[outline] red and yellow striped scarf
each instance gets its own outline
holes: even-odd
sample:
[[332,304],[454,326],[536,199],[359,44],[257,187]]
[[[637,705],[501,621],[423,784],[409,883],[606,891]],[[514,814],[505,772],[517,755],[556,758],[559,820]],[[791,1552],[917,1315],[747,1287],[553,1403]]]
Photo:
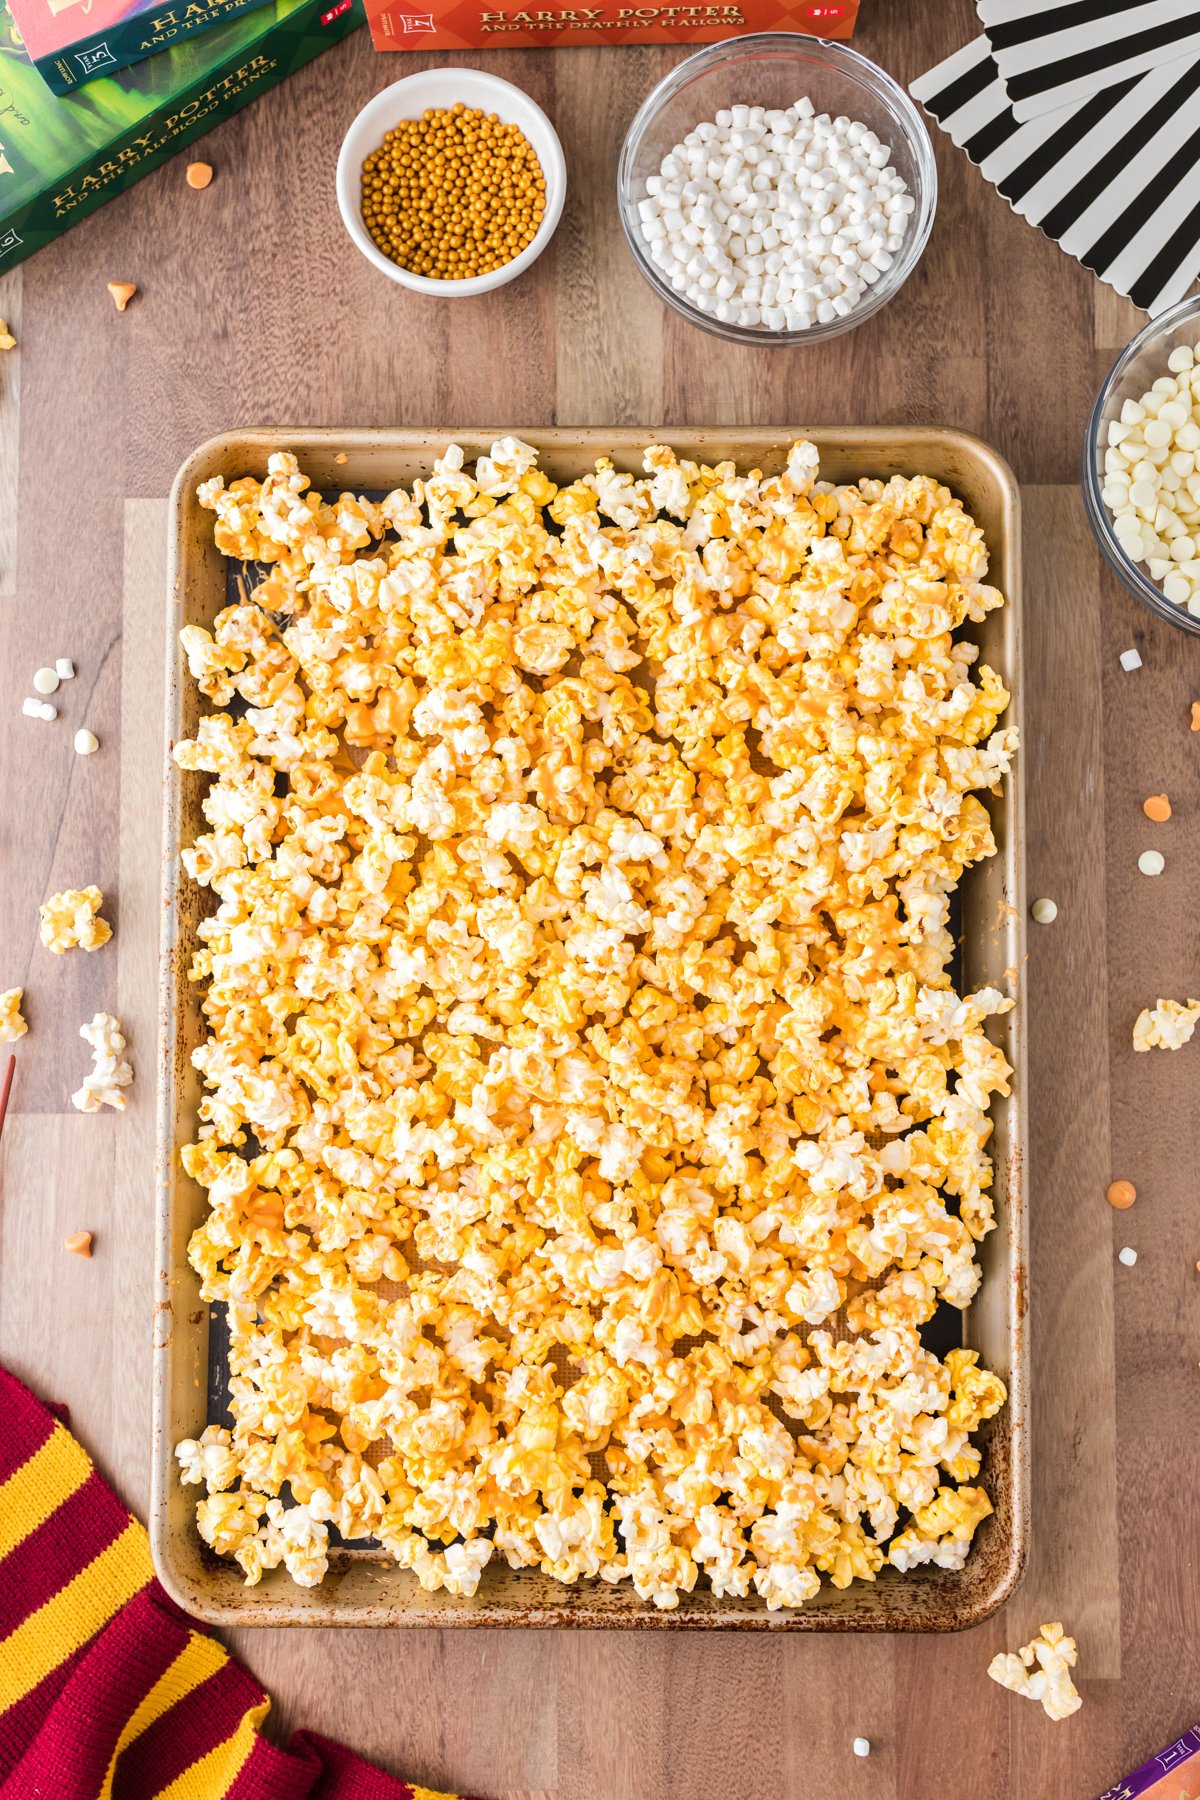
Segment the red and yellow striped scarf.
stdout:
[[310,1732],[298,1732],[285,1749],[270,1743],[259,1731],[271,1701],[249,1673],[173,1603],[154,1577],[146,1533],[96,1471],[84,1450],[50,1411],[13,1376],[0,1368],[0,1792],[6,1800],[432,1800],[453,1800],[395,1779],[340,1745]]

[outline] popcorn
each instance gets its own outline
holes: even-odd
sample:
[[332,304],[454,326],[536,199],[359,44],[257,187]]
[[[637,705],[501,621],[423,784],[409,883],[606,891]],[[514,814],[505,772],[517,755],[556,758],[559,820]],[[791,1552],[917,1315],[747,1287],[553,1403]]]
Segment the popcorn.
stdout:
[[59,955],[74,947],[80,947],[89,952],[99,948],[112,937],[112,927],[97,915],[104,899],[100,889],[93,885],[81,890],[66,890],[53,895],[40,906],[40,936],[43,946]]
[[1075,1666],[1077,1655],[1075,1639],[1065,1635],[1061,1622],[1042,1624],[1039,1634],[1015,1654],[997,1653],[988,1667],[988,1676],[1009,1690],[1039,1701],[1050,1720],[1059,1720],[1069,1717],[1082,1706],[1082,1698],[1074,1687],[1069,1671]]
[[23,997],[23,989],[18,987],[0,993],[0,1042],[14,1042],[27,1032],[27,1023],[21,1014],[20,1008]]
[[1156,1047],[1176,1050],[1191,1040],[1200,1016],[1200,1001],[1190,1000],[1186,1003],[1160,998],[1154,1008],[1144,1009],[1138,1016],[1133,1028],[1133,1047],[1135,1051],[1144,1052]]
[[891,1567],[961,1566],[989,1505],[971,1435],[1007,1398],[970,1350],[934,1357],[919,1336],[940,1300],[964,1308],[979,1279],[974,1247],[992,1228],[989,1101],[1010,1075],[985,1026],[1012,1004],[998,989],[959,995],[950,978],[949,896],[966,868],[995,851],[980,791],[1002,782],[1015,748],[1003,685],[959,630],[998,605],[980,532],[947,490],[924,478],[822,485],[812,445],[794,444],[779,476],[694,464],[651,445],[636,476],[602,459],[586,478],[557,489],[518,439],[501,439],[471,470],[455,445],[410,492],[323,501],[288,454],[272,456],[266,479],[204,484],[221,551],[266,569],[250,600],[183,634],[191,674],[214,706],[175,759],[209,779],[185,868],[213,897],[192,958],[208,1032],[192,1056],[205,1091],[183,1165],[210,1202],[189,1249],[206,1300],[228,1309],[233,1423],[178,1446],[182,1479],[208,1488],[196,1511],[201,1535],[253,1583],[271,1568],[314,1583],[328,1567],[328,1531],[377,1542],[427,1589],[471,1595],[496,1559],[568,1582],[601,1578],[668,1610],[698,1583],[781,1610]]
[[80,1027],[80,1034],[93,1048],[93,1066],[80,1088],[71,1095],[72,1104],[83,1113],[95,1113],[105,1104],[124,1112],[127,1103],[124,1089],[133,1081],[132,1067],[119,1056],[126,1047],[126,1041],[118,1021],[111,1015],[98,1011],[90,1022]]

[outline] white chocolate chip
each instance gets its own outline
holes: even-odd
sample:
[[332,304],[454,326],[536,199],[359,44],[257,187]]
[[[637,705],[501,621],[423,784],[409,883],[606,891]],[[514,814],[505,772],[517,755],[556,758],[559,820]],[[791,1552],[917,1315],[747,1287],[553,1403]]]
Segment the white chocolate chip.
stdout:
[[1131,1247],[1126,1246],[1121,1249],[1118,1254],[1119,1261],[1126,1267],[1132,1267],[1136,1264],[1138,1255],[1137,1251]]
[[55,671],[60,680],[66,680],[74,678],[76,671],[73,661],[68,658],[60,658],[56,660]]
[[1158,377],[1139,401],[1125,400],[1118,418],[1109,421],[1103,457],[1102,499],[1111,516],[1113,536],[1131,562],[1142,563],[1166,600],[1193,613],[1200,596],[1200,571],[1197,567],[1197,495],[1192,485],[1196,474],[1196,452],[1200,447],[1200,386],[1195,377],[1197,351],[1180,345],[1168,357],[1169,374]]
[[1122,669],[1128,672],[1138,669],[1142,666],[1142,660],[1136,648],[1131,648],[1121,653],[1119,659]]
[[74,735],[74,750],[81,755],[89,755],[95,752],[99,747],[99,740],[88,728],[80,728]]
[[46,666],[38,669],[33,678],[33,686],[40,695],[51,695],[59,686],[60,678],[54,668]]
[[1047,898],[1038,898],[1033,904],[1031,910],[1032,916],[1036,922],[1047,925],[1055,921],[1058,914],[1058,907],[1054,900]]
[[1156,876],[1162,873],[1165,866],[1165,859],[1161,852],[1152,849],[1142,852],[1138,859],[1138,867],[1141,873],[1148,876]]

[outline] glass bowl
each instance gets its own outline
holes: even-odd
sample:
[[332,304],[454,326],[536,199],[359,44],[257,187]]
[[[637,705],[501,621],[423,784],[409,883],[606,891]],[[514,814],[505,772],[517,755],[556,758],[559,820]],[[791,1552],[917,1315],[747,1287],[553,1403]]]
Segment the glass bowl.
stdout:
[[[764,33],[744,36],[704,48],[673,69],[646,98],[625,135],[618,170],[618,205],[625,234],[641,273],[672,308],[696,326],[731,341],[760,345],[795,345],[830,338],[856,326],[886,305],[908,278],[925,248],[933,223],[937,191],[936,167],[930,137],[915,106],[890,76],[856,52],[840,44],[791,33]],[[651,259],[639,228],[638,202],[644,198],[646,177],[657,174],[664,157],[697,123],[714,120],[717,111],[741,104],[785,109],[807,95],[818,114],[845,115],[866,125],[891,149],[891,164],[903,179],[915,203],[903,241],[891,265],[845,317],[793,331],[741,326],[716,320],[674,290]]]
[[[1105,479],[1104,460],[1110,424],[1117,420],[1126,399],[1140,400],[1158,378],[1170,373],[1166,364],[1173,349],[1184,346],[1195,351],[1200,337],[1200,296],[1193,296],[1153,319],[1131,341],[1111,368],[1096,400],[1084,440],[1081,475],[1085,512],[1106,561],[1132,593],[1152,611],[1186,633],[1200,636],[1200,619],[1184,605],[1170,601],[1146,569],[1130,559],[1114,533],[1112,515],[1100,495]],[[1200,601],[1193,599],[1188,605],[1200,607]]]

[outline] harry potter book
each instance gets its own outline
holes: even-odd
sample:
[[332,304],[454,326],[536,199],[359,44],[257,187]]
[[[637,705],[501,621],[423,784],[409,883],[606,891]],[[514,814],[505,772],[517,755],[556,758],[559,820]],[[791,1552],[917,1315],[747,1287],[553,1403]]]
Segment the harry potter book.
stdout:
[[207,30],[264,0],[8,0],[11,15],[31,61],[54,93],[65,94],[83,84],[150,57],[193,34]]

